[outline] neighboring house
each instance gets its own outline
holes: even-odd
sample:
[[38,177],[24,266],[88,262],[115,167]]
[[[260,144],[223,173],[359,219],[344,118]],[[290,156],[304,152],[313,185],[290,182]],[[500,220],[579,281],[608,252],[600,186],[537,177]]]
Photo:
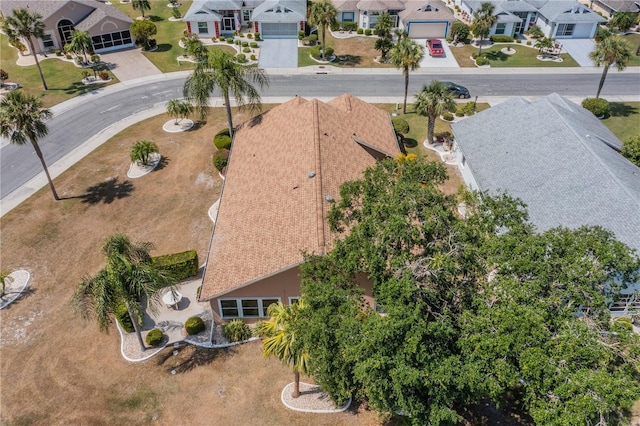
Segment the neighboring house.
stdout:
[[[128,48],[135,46],[134,42],[129,29],[133,20],[114,7],[95,0],[1,0],[0,5],[0,11],[4,17],[11,16],[15,9],[28,8],[31,13],[37,13],[41,15],[45,26],[43,39],[33,40],[37,53],[63,49],[66,44],[70,42],[72,30],[88,31],[92,38],[95,53],[102,53],[114,50]],[[24,43],[28,50],[28,43]]]
[[640,13],[640,0],[596,0],[591,2],[599,7],[607,13],[609,17],[612,17],[615,12],[625,12]]
[[386,12],[390,14],[394,22],[394,27],[404,29],[408,32],[410,38],[445,38],[448,34],[451,25],[456,19],[443,2],[439,0],[410,1],[404,2],[397,0],[334,0],[333,2],[338,12],[337,20],[341,22],[357,22],[359,28],[374,29],[379,15]]
[[[560,39],[567,38],[579,39],[586,38],[593,38],[597,31],[598,25],[606,20],[587,7],[574,0],[503,0],[501,1],[488,1],[495,5],[495,14],[497,20],[490,30],[490,35],[501,35],[516,36],[524,33],[532,25],[538,25],[547,37]],[[455,4],[470,16],[479,9],[484,0],[455,0]]]
[[[327,103],[297,97],[243,124],[235,134],[204,275],[200,299],[210,301],[216,321],[240,318],[251,320],[266,317],[267,305],[280,301],[288,305],[300,297],[299,265],[303,262],[303,253],[322,255],[331,250],[335,236],[330,230],[327,218],[328,211],[339,198],[339,188],[344,182],[361,178],[363,171],[381,159],[397,155],[400,151],[388,113],[349,95],[343,95]],[[371,284],[363,280],[367,301],[373,306]]]
[[250,27],[251,31],[260,33],[262,38],[297,38],[298,30],[304,30],[306,19],[306,0],[194,0],[182,20],[186,22],[188,31],[203,37],[211,37],[230,36],[243,27]]
[[[540,232],[559,226],[574,229],[584,225],[600,226],[613,232],[619,240],[640,252],[640,169],[620,154],[621,142],[590,112],[557,94],[552,94],[531,103],[523,98],[514,98],[452,125],[455,138],[455,145],[458,167],[465,181],[470,188],[491,193],[506,191],[511,195],[519,198],[527,205],[530,219]],[[621,293],[628,294],[640,291],[639,283],[635,288],[626,289]],[[632,303],[633,296],[629,296],[624,303]]]

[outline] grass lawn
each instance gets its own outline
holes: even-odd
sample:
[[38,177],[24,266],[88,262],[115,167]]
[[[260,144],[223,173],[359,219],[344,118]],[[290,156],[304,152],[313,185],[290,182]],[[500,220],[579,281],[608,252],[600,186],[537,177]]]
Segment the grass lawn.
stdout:
[[49,55],[49,59],[41,60],[40,64],[49,89],[44,91],[37,67],[35,65],[23,67],[16,64],[18,57],[18,51],[8,45],[8,37],[0,33],[0,59],[1,67],[8,73],[9,77],[6,82],[18,83],[24,93],[40,97],[47,108],[79,95],[97,90],[102,87],[119,82],[111,72],[112,81],[107,83],[86,85],[81,82],[83,69],[77,67],[71,63],[60,60],[53,54]]
[[629,136],[640,135],[640,102],[624,102],[626,103],[611,102],[611,107],[610,116],[602,120],[602,123],[606,125],[623,143]]
[[[575,67],[579,66],[575,60],[568,54],[562,54],[563,62],[541,61],[535,58],[539,53],[537,49],[522,44],[512,43],[510,44],[497,44],[490,47],[483,47],[482,53],[488,57],[490,61],[491,67]],[[474,61],[470,58],[473,53],[477,53],[479,48],[470,44],[462,47],[452,47],[451,49],[456,59],[461,67],[475,67]],[[501,52],[501,49],[510,45],[516,52],[514,55],[508,55]]]
[[624,36],[624,39],[630,43],[631,47],[631,55],[630,60],[628,66],[640,66],[640,34],[629,34]]
[[[361,36],[342,39],[335,38],[327,31],[326,42],[327,47],[333,48],[336,56],[344,58],[341,60],[337,60],[327,65],[349,68],[393,68],[392,64],[381,64],[374,61],[374,58],[380,55],[380,52],[374,49],[376,37],[370,36]],[[310,58],[311,47],[302,47],[298,49],[298,67],[313,66],[323,65]]]

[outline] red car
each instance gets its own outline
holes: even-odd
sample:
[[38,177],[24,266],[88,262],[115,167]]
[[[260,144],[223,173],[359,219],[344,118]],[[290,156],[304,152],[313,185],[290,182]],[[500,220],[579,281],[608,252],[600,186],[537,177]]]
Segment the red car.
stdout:
[[427,42],[427,46],[429,50],[429,55],[433,57],[439,56],[443,56],[444,54],[444,50],[441,41],[437,39],[428,39]]

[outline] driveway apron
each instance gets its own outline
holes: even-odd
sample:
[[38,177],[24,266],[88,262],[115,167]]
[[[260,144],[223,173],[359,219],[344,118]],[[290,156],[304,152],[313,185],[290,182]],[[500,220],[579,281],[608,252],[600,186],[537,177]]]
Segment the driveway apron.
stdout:
[[298,68],[298,39],[267,39],[262,41],[260,46],[259,67],[262,68]]
[[122,82],[143,77],[162,74],[162,72],[150,61],[144,56],[140,49],[131,49],[127,50],[100,54],[101,60],[110,64],[110,69],[117,78]]
[[595,48],[595,42],[591,39],[563,39],[556,41],[563,45],[563,47],[576,62],[582,67],[593,67],[594,65],[587,55]]

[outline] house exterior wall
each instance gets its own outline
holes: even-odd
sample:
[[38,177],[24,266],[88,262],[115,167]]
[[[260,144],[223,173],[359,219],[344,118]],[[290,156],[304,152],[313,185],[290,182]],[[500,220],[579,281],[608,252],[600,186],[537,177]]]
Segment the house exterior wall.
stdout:
[[[75,25],[95,9],[84,4],[69,2],[63,7],[44,21],[45,27],[45,33],[51,33],[55,41],[57,48],[61,49],[64,47],[64,43],[61,39],[57,26],[59,22],[65,19],[69,20]],[[40,47],[44,52],[45,50],[41,40],[39,43],[34,43],[36,48]]]
[[480,189],[477,183],[473,174],[467,164],[463,153],[457,144],[454,143],[454,149],[456,153],[456,163],[466,185],[472,190],[478,191]]

